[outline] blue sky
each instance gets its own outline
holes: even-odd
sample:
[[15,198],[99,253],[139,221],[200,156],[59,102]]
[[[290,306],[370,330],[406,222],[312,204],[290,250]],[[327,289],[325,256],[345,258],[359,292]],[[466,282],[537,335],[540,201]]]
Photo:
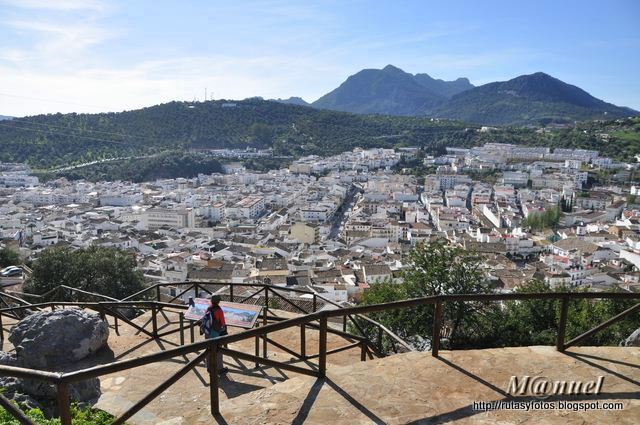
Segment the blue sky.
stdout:
[[436,78],[451,79],[466,76],[476,85],[542,70],[609,102],[640,109],[640,1],[461,1],[364,1],[360,0],[294,1],[183,1],[29,0],[0,0],[0,114],[20,116],[38,113],[120,111],[175,100],[203,99],[205,86],[213,98],[278,97],[301,96],[310,102],[339,85],[346,77],[364,68],[379,68],[391,63],[411,73],[425,72]]

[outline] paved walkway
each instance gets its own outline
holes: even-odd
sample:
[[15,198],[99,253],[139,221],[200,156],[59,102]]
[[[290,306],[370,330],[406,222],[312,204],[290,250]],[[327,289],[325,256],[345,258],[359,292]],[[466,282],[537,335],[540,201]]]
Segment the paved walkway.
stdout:
[[[521,347],[515,348],[458,351],[442,351],[438,359],[427,353],[408,353],[361,363],[359,348],[328,356],[328,375],[325,381],[272,368],[254,369],[253,363],[224,358],[230,372],[221,381],[220,395],[222,416],[217,422],[231,424],[321,424],[342,425],[378,423],[399,424],[426,424],[451,422],[481,424],[640,424],[640,348],[602,347],[575,347],[565,354],[558,353],[553,347]],[[593,410],[481,411],[474,408],[473,401],[509,401],[506,391],[512,375],[544,376],[552,380],[593,380],[603,376],[602,394],[598,396],[583,396],[574,402],[615,401],[624,403],[624,411]],[[127,422],[138,425],[188,425],[216,423],[209,413],[208,376],[203,364],[186,375]],[[190,355],[101,377],[102,394],[96,406],[118,416],[194,357]],[[112,328],[108,348],[100,353],[99,363],[141,356],[177,346],[180,340],[176,333],[155,342],[127,325],[121,324],[119,337]],[[299,351],[299,328],[276,332],[271,338]],[[307,354],[317,353],[318,331],[307,330]],[[285,361],[291,360],[291,355],[269,345],[269,358]],[[254,354],[254,339],[231,345],[232,349]],[[164,317],[159,320],[160,329],[177,324],[177,314],[168,313],[169,324]],[[345,345],[345,339],[329,334],[329,349]],[[135,320],[141,325],[149,319],[147,315]],[[5,339],[4,350],[12,349]],[[90,366],[78,363],[77,368]]]
[[[174,384],[127,422],[138,425],[211,423],[208,374],[202,363]],[[122,413],[196,356],[190,355],[101,377],[102,395],[95,406],[116,415]],[[266,367],[255,368],[255,363],[224,357],[225,366],[229,368],[229,373],[221,379],[220,397],[222,401],[233,398],[274,385],[300,375],[292,372]],[[108,343],[115,360],[136,357],[179,346],[179,334],[172,334],[155,342],[129,326],[121,324],[119,337],[112,328]],[[293,328],[270,334],[269,338],[299,352],[300,348],[300,328]],[[327,357],[334,365],[345,365],[360,362],[360,350],[355,348]],[[308,355],[318,353],[318,331],[306,329],[306,351]],[[270,344],[268,348],[268,358],[284,362],[295,360],[292,356]],[[255,339],[251,339],[232,344],[229,348],[251,354],[255,354]],[[162,315],[158,315],[159,332],[179,323],[177,314],[167,313],[170,325]],[[343,338],[328,334],[328,350],[349,344]],[[149,319],[148,314],[135,319],[138,324],[145,324]],[[315,367],[317,363],[315,359],[307,363],[309,367]],[[289,317],[291,313],[277,312],[280,317]],[[239,332],[243,329],[231,328],[230,333]],[[190,343],[190,336],[186,331],[185,342]],[[196,329],[196,341],[201,339]],[[303,362],[295,365],[305,366]]]
[[[345,367],[329,367],[327,379],[322,381],[306,377],[299,377],[280,384],[225,401],[221,407],[223,419],[218,423],[241,424],[321,424],[344,425],[377,423],[396,424],[472,423],[481,424],[640,424],[640,348],[596,347],[577,348],[566,354],[559,353],[552,347],[523,347],[517,348],[456,351],[443,351],[440,358],[434,358],[428,353],[407,353]],[[624,403],[624,411],[591,410],[587,411],[514,411],[502,410],[487,412],[474,410],[473,401],[508,401],[506,392],[511,375],[545,376],[553,380],[591,380],[604,376],[601,396],[581,396],[577,401],[584,402],[620,401]],[[180,422],[185,424],[212,423],[204,415],[199,422]],[[552,398],[546,402],[558,402]]]

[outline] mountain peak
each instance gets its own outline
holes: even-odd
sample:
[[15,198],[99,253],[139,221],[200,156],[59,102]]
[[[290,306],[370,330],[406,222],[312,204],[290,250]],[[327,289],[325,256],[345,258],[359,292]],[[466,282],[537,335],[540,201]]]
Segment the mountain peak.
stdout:
[[578,120],[599,119],[628,116],[633,111],[610,104],[594,97],[580,88],[562,81],[544,72],[536,72],[531,74],[521,75],[507,81],[489,83],[461,93],[455,96],[446,105],[442,105],[437,112],[437,116],[490,125],[511,124],[537,124],[541,122],[570,122]]
[[508,81],[520,80],[538,82],[554,82],[565,84],[565,83],[558,79],[546,73],[542,72],[534,72],[536,73],[520,75]]
[[382,71],[389,72],[397,72],[406,73],[403,70],[393,65],[389,64],[382,69]]
[[594,97],[578,87],[566,83],[546,73],[540,71],[515,77],[507,81],[495,82],[476,87],[471,84],[468,78],[462,77],[450,81],[434,78],[425,73],[412,74],[390,64],[381,69],[364,69],[349,77],[337,88],[314,102],[312,106],[320,108],[357,113],[420,116],[428,116],[457,119],[474,123],[494,125],[507,124],[538,124],[542,122],[569,122],[588,119],[604,119],[634,115],[635,111],[607,103]]
[[278,98],[273,100],[276,102],[287,104],[297,105],[302,106],[309,106],[310,104],[300,97],[293,96],[285,99]]
[[322,97],[312,104],[316,107],[356,113],[370,113],[396,115],[419,115],[426,114],[437,105],[453,95],[473,87],[466,79],[451,81],[436,80],[425,74],[412,75],[393,65],[390,64],[381,69],[366,69],[348,77],[338,88]]

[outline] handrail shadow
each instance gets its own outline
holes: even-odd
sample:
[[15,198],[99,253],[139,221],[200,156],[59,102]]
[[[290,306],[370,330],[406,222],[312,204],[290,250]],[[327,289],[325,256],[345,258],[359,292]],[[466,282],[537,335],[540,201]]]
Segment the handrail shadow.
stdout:
[[635,364],[621,361],[612,359],[609,359],[602,357],[589,354],[582,353],[569,351],[566,351],[565,354],[570,354],[574,356],[584,357],[596,360],[600,360],[621,365],[640,369],[640,364]]
[[565,350],[564,354],[577,360],[583,362],[604,372],[610,374],[637,386],[640,387],[640,381],[637,381],[625,375],[618,372],[612,370],[604,366],[589,360],[582,358],[579,353],[567,352]]
[[346,391],[328,377],[324,377],[316,380],[313,384],[296,416],[292,421],[292,424],[297,425],[301,425],[305,423],[312,408],[315,403],[320,392],[325,384],[330,388],[337,393],[360,412],[364,415],[373,423],[382,425],[387,423],[357,400]]

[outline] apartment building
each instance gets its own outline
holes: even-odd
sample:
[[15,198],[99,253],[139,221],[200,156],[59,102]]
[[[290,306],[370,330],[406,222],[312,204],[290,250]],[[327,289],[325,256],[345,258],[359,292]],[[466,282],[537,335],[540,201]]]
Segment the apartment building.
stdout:
[[166,226],[176,228],[193,228],[195,225],[195,214],[193,209],[178,209],[152,208],[141,213],[140,216],[142,222],[146,230],[156,230]]
[[235,203],[235,204],[227,210],[228,215],[237,217],[243,219],[255,219],[261,216],[265,211],[265,199],[261,196],[248,196]]

